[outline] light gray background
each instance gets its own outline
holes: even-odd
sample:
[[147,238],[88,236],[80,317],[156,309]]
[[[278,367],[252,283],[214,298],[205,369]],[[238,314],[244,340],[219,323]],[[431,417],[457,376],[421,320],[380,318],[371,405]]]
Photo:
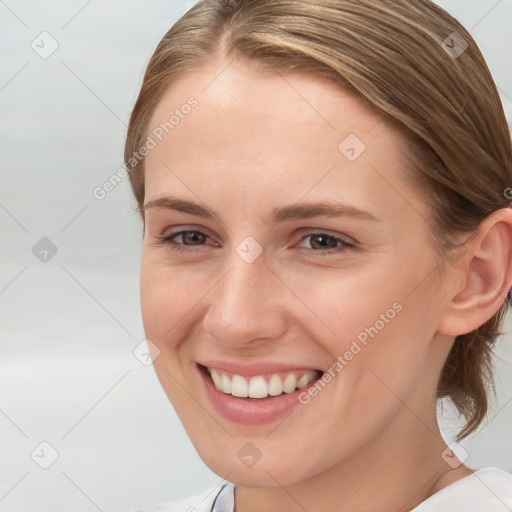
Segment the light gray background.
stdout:
[[[126,124],[148,60],[159,39],[193,2],[168,1],[0,0],[0,236],[0,333],[0,511],[126,511],[192,494],[218,484],[222,480],[206,468],[193,448],[150,367],[144,366],[132,353],[144,338],[140,315],[138,291],[141,228],[126,179],[101,202],[91,194],[121,167]],[[512,0],[447,0],[440,2],[469,28],[485,54],[503,97],[506,110],[512,120]],[[512,473],[512,348],[509,336],[500,344],[498,366],[499,401],[487,426],[462,444],[474,465],[499,467]],[[48,237],[59,251],[46,263],[40,262],[31,249],[43,237]],[[60,47],[45,60],[31,48],[32,41],[48,50],[52,41],[40,33],[46,30]],[[39,445],[46,440],[60,455],[47,470],[38,466],[51,458],[51,449]],[[442,420],[445,427],[456,427],[450,418]]]

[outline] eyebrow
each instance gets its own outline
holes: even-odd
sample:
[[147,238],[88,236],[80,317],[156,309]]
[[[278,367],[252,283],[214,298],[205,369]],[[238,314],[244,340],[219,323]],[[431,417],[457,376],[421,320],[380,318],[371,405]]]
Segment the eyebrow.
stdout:
[[[316,217],[350,217],[361,220],[367,220],[375,222],[382,222],[376,216],[369,212],[347,205],[335,202],[314,202],[312,203],[298,204],[276,208],[272,210],[272,215],[273,219],[276,223],[288,220],[313,218]],[[207,219],[220,220],[219,216],[213,211],[207,207],[194,202],[173,197],[162,197],[151,201],[144,205],[144,210],[155,208],[162,208],[185,213]]]

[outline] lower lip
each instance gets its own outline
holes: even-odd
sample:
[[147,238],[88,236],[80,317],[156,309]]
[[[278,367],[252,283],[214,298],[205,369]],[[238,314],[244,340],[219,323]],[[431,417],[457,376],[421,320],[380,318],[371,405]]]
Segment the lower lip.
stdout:
[[198,365],[197,370],[204,385],[206,393],[216,411],[218,412],[228,420],[242,424],[253,425],[269,423],[282,417],[300,404],[298,397],[300,393],[306,392],[309,387],[313,386],[318,379],[316,379],[307,386],[288,394],[284,393],[276,397],[269,396],[263,399],[240,398],[218,391],[215,387],[211,379],[204,369]]

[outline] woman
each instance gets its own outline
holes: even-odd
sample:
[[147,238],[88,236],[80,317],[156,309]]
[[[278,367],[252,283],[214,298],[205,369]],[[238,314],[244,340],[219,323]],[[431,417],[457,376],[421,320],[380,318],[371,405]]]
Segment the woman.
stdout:
[[263,511],[497,511],[512,508],[512,476],[495,468],[473,468],[463,463],[443,441],[436,419],[436,400],[449,397],[467,421],[459,440],[476,430],[486,416],[491,377],[492,349],[508,304],[507,294],[512,284],[512,213],[505,191],[512,184],[512,148],[498,92],[476,43],[458,22],[430,1],[314,0],[199,1],[163,38],[149,63],[128,130],[125,159],[144,225],[141,288],[143,322],[159,379],[204,463],[229,483],[188,500],[162,505],[150,510],[240,512]]

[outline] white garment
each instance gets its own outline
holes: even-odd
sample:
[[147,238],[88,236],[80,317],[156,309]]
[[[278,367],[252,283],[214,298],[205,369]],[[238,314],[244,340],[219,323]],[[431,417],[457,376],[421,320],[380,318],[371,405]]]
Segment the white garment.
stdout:
[[[439,491],[413,509],[411,512],[508,512],[512,511],[512,474],[490,467],[477,470],[469,476],[459,480]],[[234,512],[234,484],[229,483],[186,499],[158,505],[137,512]]]

